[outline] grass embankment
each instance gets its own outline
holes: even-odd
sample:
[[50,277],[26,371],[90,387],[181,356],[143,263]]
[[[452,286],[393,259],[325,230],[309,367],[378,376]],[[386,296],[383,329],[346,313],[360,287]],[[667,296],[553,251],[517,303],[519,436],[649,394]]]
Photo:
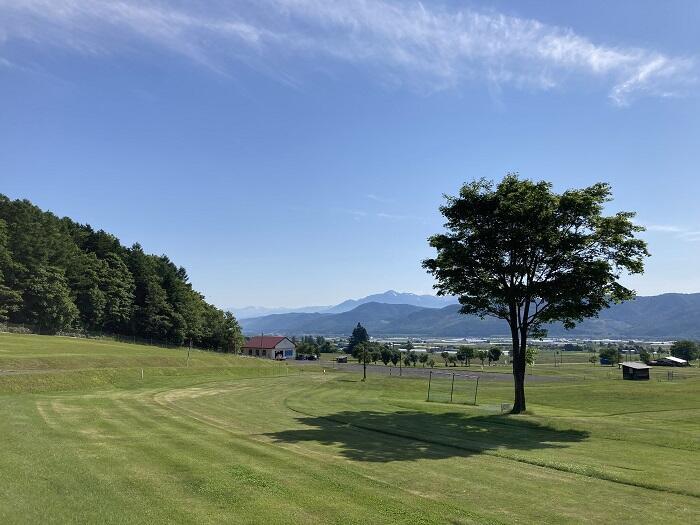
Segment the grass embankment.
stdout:
[[277,376],[288,374],[288,364],[197,350],[191,350],[189,360],[186,349],[170,349],[113,342],[109,340],[84,340],[65,337],[50,337],[30,335],[20,336],[0,334],[0,393],[54,392],[64,390],[87,390],[102,387],[137,388],[146,384],[153,386],[157,384],[176,385],[179,377],[184,382],[243,377]]
[[[0,370],[30,370],[0,377],[0,431],[4,439],[0,460],[0,522],[209,523],[221,522],[276,523],[436,523],[581,522],[688,523],[700,521],[700,422],[700,377],[692,370],[683,381],[630,382],[595,374],[588,380],[534,383],[528,386],[530,416],[499,415],[499,403],[511,400],[510,383],[490,381],[480,386],[478,407],[425,402],[425,380],[373,375],[363,384],[355,374],[319,373],[315,367],[289,368],[261,360],[197,352],[184,367],[186,352],[120,344],[44,337],[0,335]],[[107,380],[89,380],[107,374]]]

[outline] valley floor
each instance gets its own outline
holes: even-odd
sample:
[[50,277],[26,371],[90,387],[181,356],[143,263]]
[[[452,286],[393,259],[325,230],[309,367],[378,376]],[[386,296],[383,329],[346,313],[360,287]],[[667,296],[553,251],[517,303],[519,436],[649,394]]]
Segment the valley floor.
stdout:
[[373,375],[363,384],[357,372],[340,372],[195,351],[187,367],[184,352],[104,342],[0,334],[0,370],[16,371],[0,377],[0,435],[4,436],[0,461],[0,523],[514,523],[691,523],[700,521],[700,375],[693,369],[674,381],[629,382],[589,369],[585,381],[575,369],[562,372],[568,380],[533,383],[528,388],[530,416],[500,415],[500,404],[511,399],[511,384],[493,380],[480,387],[478,406],[426,401],[426,378]]

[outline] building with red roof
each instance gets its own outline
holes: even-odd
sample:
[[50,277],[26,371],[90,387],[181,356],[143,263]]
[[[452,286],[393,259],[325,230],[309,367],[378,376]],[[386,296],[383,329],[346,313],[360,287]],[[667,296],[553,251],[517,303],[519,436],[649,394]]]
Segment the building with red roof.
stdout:
[[244,355],[279,360],[290,359],[294,359],[295,355],[295,345],[291,340],[286,337],[280,336],[266,336],[262,335],[249,338],[244,345],[242,351]]

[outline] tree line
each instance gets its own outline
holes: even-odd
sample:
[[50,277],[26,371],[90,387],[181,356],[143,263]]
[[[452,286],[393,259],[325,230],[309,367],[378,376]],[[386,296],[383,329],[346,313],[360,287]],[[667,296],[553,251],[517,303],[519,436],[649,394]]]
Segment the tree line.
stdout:
[[[652,347],[632,343],[625,345],[608,345],[602,348],[599,352],[599,357],[604,360],[612,364],[623,362],[625,353],[629,350],[633,351],[639,355],[639,360],[647,364],[653,361]],[[669,350],[669,354],[674,357],[684,359],[689,362],[700,358],[700,346],[697,342],[690,340],[678,340],[673,343]],[[659,346],[656,351],[659,358],[664,352],[663,348]],[[596,363],[596,357],[592,355],[591,362]]]
[[[391,364],[395,366],[402,364],[407,367],[411,366],[416,367],[419,362],[424,367],[433,368],[436,364],[436,354],[427,351],[423,352],[414,352],[412,343],[409,339],[405,346],[405,351],[394,349],[391,344],[372,341],[365,327],[358,323],[354,329],[348,341],[347,351],[363,365],[363,382],[366,378],[366,364],[380,361],[387,365]],[[472,359],[480,359],[482,367],[487,359],[489,364],[499,361],[502,355],[502,350],[495,346],[488,349],[478,349],[471,346],[461,345],[455,353],[444,351],[439,354],[446,366],[455,366],[459,363],[470,367]],[[532,365],[538,350],[534,347],[528,347],[526,363]]]
[[145,253],[139,243],[127,248],[113,235],[42,210],[27,200],[11,200],[0,193],[0,322],[32,325],[40,333],[52,334],[68,332],[96,332],[131,336],[176,344],[190,343],[198,347],[228,351],[236,349],[243,340],[240,328],[234,316],[206,302],[204,296],[193,289],[185,269],[177,266],[165,255],[158,256]]
[[318,356],[322,353],[333,353],[339,351],[336,345],[330,341],[326,340],[323,336],[302,336],[300,339],[292,335],[291,340],[296,346],[296,351],[297,355],[314,355]]

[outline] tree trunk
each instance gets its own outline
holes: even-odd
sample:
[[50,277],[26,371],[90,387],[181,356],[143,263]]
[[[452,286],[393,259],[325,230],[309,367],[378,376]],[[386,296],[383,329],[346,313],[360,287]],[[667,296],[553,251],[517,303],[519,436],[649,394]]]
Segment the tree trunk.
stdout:
[[514,382],[514,400],[513,407],[510,414],[520,414],[526,410],[525,393],[524,389],[526,361],[526,334],[520,334],[517,328],[512,330],[512,338],[513,358],[512,362]]
[[512,414],[520,414],[526,410],[526,406],[524,386],[525,380],[525,374],[524,357],[523,360],[523,367],[516,363],[519,359],[514,360],[513,365],[513,371],[515,390],[515,395],[513,407],[511,411]]
[[363,381],[367,380],[366,379],[366,359],[364,359],[363,362]]

